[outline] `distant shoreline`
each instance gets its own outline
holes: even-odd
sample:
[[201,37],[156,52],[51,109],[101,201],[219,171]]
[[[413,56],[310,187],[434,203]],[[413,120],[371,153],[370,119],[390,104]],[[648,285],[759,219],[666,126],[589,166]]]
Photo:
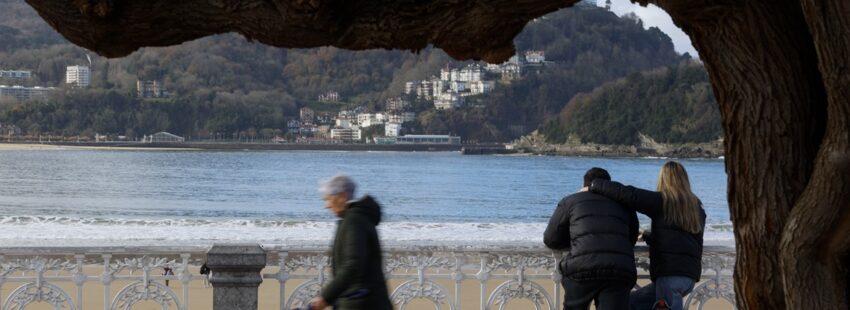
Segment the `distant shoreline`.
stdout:
[[258,151],[360,151],[367,152],[371,151],[406,152],[460,152],[465,155],[532,155],[578,157],[619,158],[671,158],[694,159],[723,159],[723,152],[685,150],[685,151],[659,153],[654,150],[640,149],[624,146],[603,148],[599,150],[588,148],[533,148],[515,145],[511,148],[506,148],[501,144],[471,145],[426,144],[316,144],[294,143],[273,144],[263,143],[198,143],[194,142],[184,143],[149,143],[127,142],[103,142],[99,143],[87,142],[80,143],[70,142],[0,142],[0,151],[5,150],[84,150],[89,149],[112,150],[171,151],[193,151],[204,150],[237,151],[253,150]]
[[56,142],[40,143],[28,142],[14,143],[0,142],[0,150],[29,150],[52,149],[102,149],[125,150],[297,150],[320,151],[391,151],[414,152],[433,152],[458,151],[462,150],[462,145],[434,144],[394,144],[390,145],[378,144],[319,144],[287,143],[278,144],[256,143],[151,143],[125,142],[80,143],[68,142]]

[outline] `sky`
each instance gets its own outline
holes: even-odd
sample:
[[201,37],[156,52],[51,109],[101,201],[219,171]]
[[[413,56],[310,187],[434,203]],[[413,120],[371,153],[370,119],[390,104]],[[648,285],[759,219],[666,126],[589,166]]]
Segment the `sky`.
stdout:
[[[633,11],[642,20],[645,27],[657,27],[663,32],[667,34],[672,40],[676,51],[680,53],[688,52],[693,57],[698,57],[698,54],[692,45],[688,36],[679,28],[675,26],[670,16],[664,11],[657,6],[651,5],[644,7],[632,3],[628,0],[612,0],[612,4],[611,11],[620,16]],[[597,5],[601,6],[605,6],[605,0],[597,0]]]

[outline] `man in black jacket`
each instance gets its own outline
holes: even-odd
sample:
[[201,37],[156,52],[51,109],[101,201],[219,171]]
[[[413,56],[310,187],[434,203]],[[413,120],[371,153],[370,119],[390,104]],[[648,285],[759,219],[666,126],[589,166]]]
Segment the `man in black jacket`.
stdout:
[[332,272],[333,278],[322,290],[319,296],[310,302],[311,310],[322,310],[331,305],[338,310],[392,310],[385,279],[383,273],[382,253],[376,228],[381,218],[380,207],[373,198],[366,196],[358,200],[353,200],[355,189],[355,183],[347,176],[339,175],[323,183],[321,189],[327,208],[339,218],[332,250]]
[[[560,201],[544,233],[544,243],[551,249],[568,251],[559,266],[565,293],[564,310],[576,309],[587,310],[592,300],[598,310],[611,310],[628,309],[629,295],[636,282],[636,269],[634,261],[634,247],[638,234],[638,222],[635,212],[626,210],[615,202],[603,196],[589,192],[579,192],[566,197]],[[593,167],[584,175],[584,187],[589,186],[592,181],[598,178],[610,180],[610,175],[603,169]]]

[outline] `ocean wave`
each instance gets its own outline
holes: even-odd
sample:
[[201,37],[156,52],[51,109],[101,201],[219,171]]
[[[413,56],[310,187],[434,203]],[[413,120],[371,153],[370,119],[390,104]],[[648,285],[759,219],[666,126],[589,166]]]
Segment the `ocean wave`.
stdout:
[[[1,216],[0,221],[0,246],[12,246],[34,244],[64,244],[87,245],[120,244],[154,245],[165,244],[210,244],[214,242],[255,242],[263,244],[323,244],[330,241],[336,225],[335,221],[280,220],[248,219],[146,219],[132,218],[128,219],[101,217],[94,218],[51,216]],[[449,244],[489,244],[508,243],[541,244],[543,232],[546,226],[546,222],[513,223],[461,222],[457,223],[435,222],[392,222],[379,224],[381,239],[388,243]],[[705,236],[707,243],[727,243],[733,239],[731,224],[708,224]]]

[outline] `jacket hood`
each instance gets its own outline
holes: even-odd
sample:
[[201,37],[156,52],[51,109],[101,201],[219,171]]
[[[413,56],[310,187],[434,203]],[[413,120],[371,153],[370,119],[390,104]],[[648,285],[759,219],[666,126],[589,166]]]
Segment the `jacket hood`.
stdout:
[[367,195],[359,200],[351,202],[346,212],[345,216],[355,213],[362,215],[366,217],[376,226],[380,223],[381,219],[381,212],[380,207],[376,201],[372,197]]

